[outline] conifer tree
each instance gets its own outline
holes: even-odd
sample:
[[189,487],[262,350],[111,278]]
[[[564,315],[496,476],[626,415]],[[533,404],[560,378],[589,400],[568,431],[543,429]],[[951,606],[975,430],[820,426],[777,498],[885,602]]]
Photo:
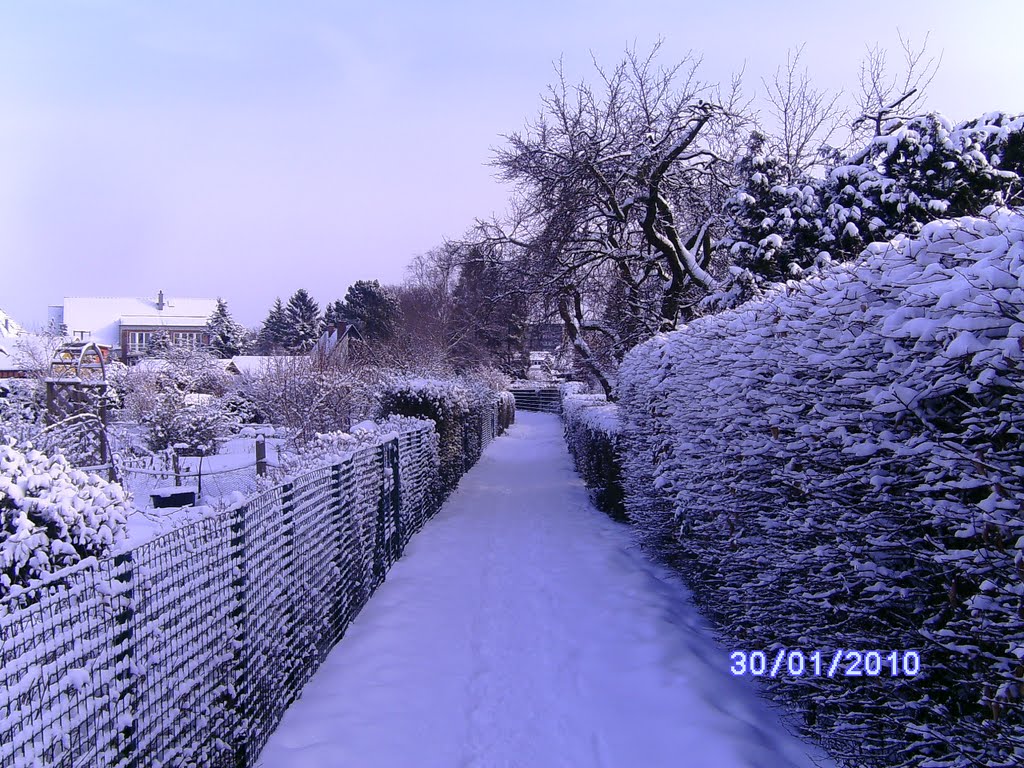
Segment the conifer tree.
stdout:
[[291,352],[302,353],[307,352],[316,342],[321,332],[322,324],[322,319],[319,306],[306,290],[300,288],[292,295],[285,308],[284,313],[286,320],[285,345]]
[[259,333],[259,346],[263,352],[268,352],[285,347],[288,336],[288,321],[284,307],[280,298],[277,297]]
[[216,307],[208,321],[207,328],[211,339],[210,344],[215,355],[222,358],[231,358],[243,353],[246,343],[246,330],[231,317],[226,301],[218,297]]
[[346,318],[344,302],[340,299],[336,299],[334,302],[330,303],[325,307],[324,320],[325,326],[333,326],[338,327],[348,322]]
[[357,325],[367,342],[389,342],[394,339],[398,329],[400,308],[397,297],[391,290],[382,286],[377,280],[371,281],[358,281],[348,288],[341,311],[344,321]]

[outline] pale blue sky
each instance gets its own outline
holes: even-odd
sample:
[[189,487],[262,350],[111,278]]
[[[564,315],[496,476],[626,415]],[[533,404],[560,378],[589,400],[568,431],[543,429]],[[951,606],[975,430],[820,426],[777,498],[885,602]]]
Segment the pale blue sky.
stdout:
[[612,63],[629,43],[644,49],[663,36],[666,62],[692,50],[704,52],[704,79],[724,80],[744,63],[751,92],[785,59],[787,49],[806,42],[805,58],[820,86],[852,89],[866,43],[882,42],[898,58],[896,28],[918,40],[931,31],[931,49],[944,57],[928,103],[956,120],[996,109],[1024,112],[1024,72],[1018,40],[1024,21],[1024,2],[926,2],[567,2],[468,3],[224,2],[113,0],[0,0],[0,306],[29,326],[45,320],[45,307],[67,295],[222,295],[247,325],[260,322],[274,297],[305,286],[321,303],[343,295],[349,283],[364,277],[399,282],[410,259],[503,207],[506,193],[492,178],[491,149],[538,110],[538,95],[552,78],[552,62],[562,55],[570,73],[585,73],[592,53]]

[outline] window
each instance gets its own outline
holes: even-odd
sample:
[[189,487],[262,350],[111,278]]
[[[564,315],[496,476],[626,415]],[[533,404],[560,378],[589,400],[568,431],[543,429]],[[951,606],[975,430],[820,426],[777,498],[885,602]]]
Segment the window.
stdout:
[[152,340],[153,334],[147,331],[130,331],[128,334],[128,353],[135,355],[145,353]]
[[202,340],[200,332],[175,332],[173,336],[174,345],[180,347],[196,347],[200,345]]

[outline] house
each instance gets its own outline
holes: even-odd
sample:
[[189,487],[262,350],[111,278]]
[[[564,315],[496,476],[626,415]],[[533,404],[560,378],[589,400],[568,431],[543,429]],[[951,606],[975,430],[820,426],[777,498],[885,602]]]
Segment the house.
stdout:
[[114,357],[126,363],[133,363],[146,354],[147,349],[159,335],[166,334],[171,344],[186,346],[210,345],[210,337],[206,326],[217,305],[216,298],[172,298],[159,291],[155,299],[115,297],[65,297],[63,305],[50,306],[50,321],[74,341],[92,341],[112,347]]
[[236,373],[247,376],[257,376],[272,372],[288,371],[294,367],[299,369],[311,363],[318,366],[333,364],[344,366],[348,360],[351,341],[362,341],[362,337],[354,325],[331,325],[325,329],[314,346],[307,355],[248,355],[232,357],[231,361]]
[[30,334],[8,314],[0,308],[0,379],[7,378],[27,378],[38,374],[32,353],[37,345],[38,338],[36,334]]
[[351,341],[363,341],[362,336],[354,325],[348,324],[327,326],[310,352],[310,356],[319,363],[330,362],[344,365],[348,360]]

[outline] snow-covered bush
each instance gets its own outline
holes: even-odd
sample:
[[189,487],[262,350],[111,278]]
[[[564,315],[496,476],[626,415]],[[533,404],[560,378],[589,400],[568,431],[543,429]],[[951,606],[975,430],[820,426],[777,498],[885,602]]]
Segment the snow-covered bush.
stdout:
[[820,277],[775,288],[764,299],[657,337],[629,353],[620,372],[623,470],[628,512],[654,543],[668,548],[693,585],[696,597],[734,647],[919,650],[921,674],[863,680],[781,676],[764,682],[804,706],[808,724],[842,760],[855,765],[943,766],[1019,764],[1024,754],[1024,511],[1024,440],[1024,216],[1020,210],[988,209],[984,216],[924,224],[919,236],[870,246],[860,263],[826,269]]
[[267,422],[294,430],[300,443],[312,439],[316,434],[347,429],[356,416],[354,398],[355,391],[359,389],[359,383],[353,373],[335,365],[322,365],[308,356],[282,357],[270,361],[261,371],[243,376],[232,396],[235,405]]
[[617,404],[608,402],[603,394],[587,394],[584,387],[575,381],[561,385],[562,416],[566,441],[578,471],[585,481],[595,505],[615,519],[625,520],[618,440],[620,428]]
[[229,422],[228,417],[219,399],[213,398],[206,401],[190,402],[183,396],[167,393],[158,399],[152,410],[143,417],[142,422],[148,429],[147,448],[155,452],[172,448],[182,455],[205,456],[215,454],[219,446],[217,439],[227,433]]
[[0,439],[7,437],[20,442],[30,442],[44,426],[45,403],[42,386],[35,379],[7,379],[0,381]]
[[882,135],[874,137],[864,149],[830,172],[825,188],[826,224],[828,231],[822,246],[839,258],[857,255],[872,240],[887,240],[901,234],[916,235],[926,223],[941,218],[979,214],[987,205],[1018,205],[1024,201],[1024,115],[991,114],[955,125],[936,113],[918,116]]
[[0,598],[16,587],[28,587],[43,577],[75,564],[85,557],[105,555],[124,532],[129,505],[120,486],[105,481],[96,475],[73,469],[61,456],[49,457],[34,449],[21,447],[8,440],[0,446]]
[[433,421],[439,438],[441,497],[447,496],[456,486],[463,473],[479,459],[482,451],[485,419],[490,419],[498,408],[498,395],[488,386],[483,383],[464,378],[449,380],[394,376],[384,386],[378,398],[378,418],[385,418],[394,415],[406,416]]
[[504,432],[515,422],[516,406],[515,396],[510,391],[500,391],[498,394],[498,422],[499,434]]

